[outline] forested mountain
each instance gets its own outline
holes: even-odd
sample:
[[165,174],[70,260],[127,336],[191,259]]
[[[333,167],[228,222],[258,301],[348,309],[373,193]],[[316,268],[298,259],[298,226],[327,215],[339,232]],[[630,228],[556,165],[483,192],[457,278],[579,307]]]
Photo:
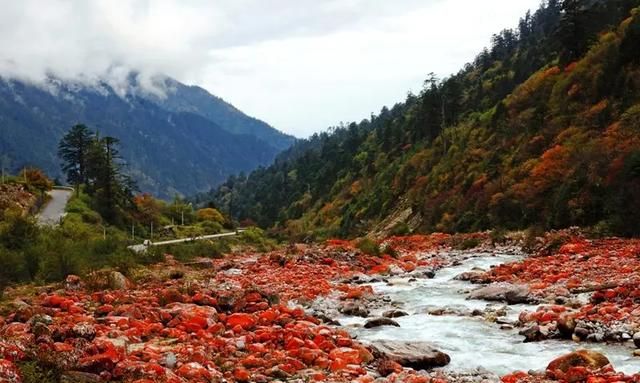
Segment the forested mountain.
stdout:
[[604,232],[640,235],[640,134],[640,8],[639,0],[549,0],[533,13],[526,13],[516,30],[505,30],[493,36],[492,44],[456,74],[442,80],[429,76],[422,91],[364,121],[336,128],[295,144],[269,167],[256,170],[246,177],[232,177],[212,194],[213,202],[239,219],[252,219],[261,225],[296,235],[358,235],[383,226],[426,231],[468,231],[498,228],[593,226]]
[[56,154],[59,140],[73,124],[82,123],[103,134],[120,138],[122,145],[122,154],[127,163],[128,171],[134,178],[142,191],[152,192],[162,197],[172,197],[175,193],[191,194],[213,188],[231,174],[243,171],[249,171],[272,162],[276,154],[290,145],[295,139],[278,131],[262,121],[247,116],[229,104],[198,87],[189,87],[165,76],[154,79],[156,89],[163,90],[161,94],[147,91],[140,85],[136,73],[131,73],[125,90],[102,82],[93,85],[65,82],[51,76],[44,84],[35,85],[16,80],[0,78],[0,152],[4,166],[14,171],[27,164],[40,167],[53,176],[60,176],[59,160]]

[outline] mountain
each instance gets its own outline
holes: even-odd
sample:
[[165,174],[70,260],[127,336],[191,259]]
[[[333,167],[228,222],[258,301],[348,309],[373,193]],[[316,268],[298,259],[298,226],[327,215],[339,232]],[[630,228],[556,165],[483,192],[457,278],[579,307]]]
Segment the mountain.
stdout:
[[231,105],[200,88],[187,86],[167,77],[155,77],[151,91],[142,86],[136,74],[132,72],[124,86],[116,86],[104,81],[88,85],[49,77],[44,83],[33,84],[13,79],[0,78],[0,151],[4,165],[16,170],[25,165],[39,166],[52,176],[62,177],[57,156],[57,144],[64,133],[74,124],[83,123],[103,135],[113,136],[121,140],[121,152],[127,163],[127,171],[134,177],[142,191],[148,191],[165,198],[177,194],[191,194],[211,189],[231,174],[250,171],[260,166],[270,164],[277,154],[293,142],[294,138],[278,131],[262,121],[249,117]]
[[640,235],[640,56],[640,7],[640,0],[596,0],[548,1],[521,19],[516,30],[507,29],[493,36],[491,45],[457,73],[445,79],[428,78],[422,91],[366,120],[323,133],[295,144],[269,167],[259,169],[244,177],[233,176],[209,195],[215,204],[240,220],[250,219],[294,237],[358,236],[369,232],[445,231],[450,232],[472,231],[496,228],[520,229],[534,226],[549,229],[576,225],[590,227],[599,234]]

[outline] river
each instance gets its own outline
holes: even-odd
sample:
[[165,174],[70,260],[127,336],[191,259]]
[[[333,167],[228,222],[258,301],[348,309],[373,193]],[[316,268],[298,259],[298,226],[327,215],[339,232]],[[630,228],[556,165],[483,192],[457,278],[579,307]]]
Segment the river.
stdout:
[[[392,285],[383,282],[371,284],[375,292],[389,297],[393,301],[401,303],[401,309],[407,312],[408,316],[394,318],[401,327],[387,326],[369,329],[356,326],[365,322],[366,318],[340,316],[339,321],[348,328],[353,335],[364,342],[377,340],[428,341],[440,350],[450,355],[451,363],[445,368],[460,372],[467,371],[480,367],[500,375],[520,370],[544,370],[549,362],[560,355],[583,347],[601,352],[607,356],[616,370],[631,374],[640,371],[640,358],[631,356],[632,350],[631,345],[613,345],[590,343],[577,344],[571,341],[550,340],[541,342],[523,343],[524,337],[518,334],[518,329],[504,330],[497,324],[488,322],[480,317],[445,315],[428,315],[423,312],[429,307],[461,306],[470,310],[483,309],[490,303],[479,300],[467,300],[465,292],[476,287],[468,282],[454,280],[454,276],[477,267],[487,269],[491,266],[518,260],[520,256],[512,254],[487,254],[481,253],[464,261],[460,265],[439,270],[433,279],[421,279],[411,282],[406,278],[392,279]],[[509,305],[508,318],[516,319],[521,310],[527,309],[533,311],[538,306],[528,305]],[[379,316],[383,310],[372,311],[372,316]]]

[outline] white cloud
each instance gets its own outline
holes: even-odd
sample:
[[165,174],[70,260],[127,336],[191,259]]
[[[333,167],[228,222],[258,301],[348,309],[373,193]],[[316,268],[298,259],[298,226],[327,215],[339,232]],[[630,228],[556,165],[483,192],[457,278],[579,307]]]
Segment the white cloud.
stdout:
[[298,136],[305,136],[342,121],[361,120],[382,107],[403,100],[408,90],[418,91],[427,73],[432,72],[445,76],[457,70],[488,44],[491,35],[506,27],[514,26],[527,9],[538,7],[539,0],[395,0],[231,0],[219,1],[193,0],[67,1],[0,1],[3,11],[0,15],[0,74],[39,81],[49,72],[64,78],[88,81],[106,77],[114,86],[120,83],[129,69],[141,70],[143,80],[156,73],[164,73],[185,82],[194,83],[231,102],[244,111]]

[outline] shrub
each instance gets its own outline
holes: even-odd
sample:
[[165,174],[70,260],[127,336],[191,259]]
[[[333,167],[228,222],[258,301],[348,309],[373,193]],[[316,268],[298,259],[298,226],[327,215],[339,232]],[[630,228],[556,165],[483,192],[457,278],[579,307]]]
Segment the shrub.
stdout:
[[394,258],[398,258],[399,255],[395,248],[388,243],[381,248],[381,252],[382,254],[386,254]]
[[462,240],[456,248],[460,250],[467,250],[475,248],[479,246],[481,241],[477,238],[471,237],[470,238],[466,238]]
[[224,218],[222,214],[216,209],[212,208],[202,208],[204,209],[199,209],[196,213],[196,215],[199,221],[211,221],[220,223],[220,224],[224,222]]
[[192,260],[198,257],[217,258],[221,258],[224,253],[229,251],[230,249],[226,241],[222,240],[197,240],[199,241],[188,242],[164,246],[155,246],[148,249],[147,253],[151,253],[152,258],[157,259],[161,259],[164,254],[171,254],[178,260],[183,262]]
[[500,244],[504,244],[507,240],[507,236],[506,238],[507,233],[505,229],[499,228],[495,228],[497,229],[492,230],[489,235],[492,243],[493,245]]
[[410,233],[411,231],[408,225],[404,222],[399,222],[393,226],[390,232],[391,235],[398,236],[406,235]]
[[19,209],[6,209],[5,214],[4,221],[0,227],[0,241],[7,249],[12,250],[22,249],[28,244],[34,241],[38,233],[38,229],[35,220],[31,217],[23,215]]
[[276,246],[275,242],[267,238],[263,230],[256,227],[252,227],[247,229],[240,234],[240,241],[246,244],[253,245],[255,246],[257,251],[264,252],[271,250],[273,250]]
[[27,279],[24,269],[24,264],[19,253],[15,252],[9,251],[0,246],[0,300],[2,297],[3,291],[10,283],[23,281]]
[[60,371],[53,367],[48,365],[46,366],[34,361],[29,361],[18,364],[23,383],[60,383],[61,375]]
[[213,221],[205,221],[200,223],[200,226],[205,230],[203,231],[207,234],[216,234],[221,232],[223,228],[221,224],[217,222]]
[[365,237],[359,241],[358,242],[356,246],[359,250],[366,254],[376,256],[380,255],[380,248],[378,244],[376,242],[369,238]]

